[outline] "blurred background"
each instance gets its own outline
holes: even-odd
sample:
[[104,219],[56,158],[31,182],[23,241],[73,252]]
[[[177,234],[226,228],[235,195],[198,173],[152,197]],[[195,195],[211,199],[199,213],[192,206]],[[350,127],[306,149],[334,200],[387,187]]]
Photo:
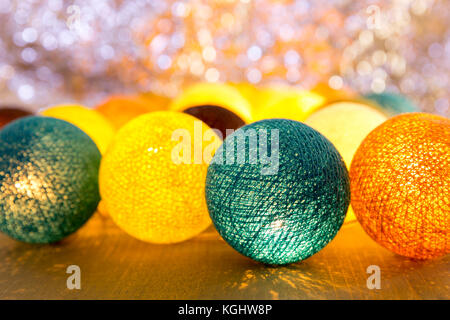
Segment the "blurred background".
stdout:
[[358,93],[390,91],[400,93],[412,99],[422,110],[446,116],[450,114],[450,0],[359,0],[209,0],[180,1],[148,0],[127,1],[123,0],[0,0],[0,104],[21,104],[32,110],[55,104],[77,102],[93,107],[111,94],[149,92],[173,98],[187,86],[198,81],[248,83],[258,86],[287,85],[307,90],[324,83],[335,90],[348,90]]

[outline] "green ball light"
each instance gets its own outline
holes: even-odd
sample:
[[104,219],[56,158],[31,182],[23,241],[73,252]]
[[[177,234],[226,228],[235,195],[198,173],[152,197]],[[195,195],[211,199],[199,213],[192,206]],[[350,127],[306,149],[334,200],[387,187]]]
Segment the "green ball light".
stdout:
[[14,239],[30,243],[48,243],[55,242],[78,230],[91,216],[95,211],[100,198],[98,187],[98,173],[101,156],[94,142],[82,131],[73,125],[65,121],[53,118],[32,116],[20,119],[13,122],[4,127],[0,132],[0,230]]
[[411,101],[407,98],[401,95],[395,93],[385,92],[383,93],[372,93],[364,95],[364,98],[373,101],[380,106],[382,110],[390,116],[392,116],[404,113],[415,112],[420,112],[420,109]]
[[[257,261],[275,265],[287,264],[303,260],[318,252],[332,240],[340,228],[344,220],[350,200],[349,179],[347,170],[342,158],[331,142],[318,132],[308,126],[296,121],[281,119],[268,119],[244,126],[228,137],[216,153],[208,169],[206,183],[206,199],[211,218],[216,228],[223,238],[237,251]],[[278,168],[274,170],[276,161],[263,160],[265,155],[275,160],[278,153]],[[254,132],[259,136],[256,144],[250,138]],[[258,155],[257,162],[254,155]]]

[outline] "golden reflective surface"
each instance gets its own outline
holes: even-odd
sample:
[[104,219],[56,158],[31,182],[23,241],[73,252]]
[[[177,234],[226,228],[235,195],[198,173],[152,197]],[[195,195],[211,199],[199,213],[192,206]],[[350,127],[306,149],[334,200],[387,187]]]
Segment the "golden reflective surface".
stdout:
[[[316,255],[300,263],[282,267],[268,267],[242,256],[225,243],[212,228],[188,241],[172,245],[156,245],[143,242],[130,237],[114,225],[112,221],[96,214],[81,230],[58,244],[50,245],[31,245],[17,242],[0,234],[0,299],[222,299],[441,299],[449,299],[450,285],[450,256],[427,261],[418,261],[396,255],[378,245],[367,236],[357,222],[344,226],[333,241]],[[81,290],[67,290],[66,285],[66,268],[73,263],[81,267]],[[378,265],[381,270],[381,289],[369,290],[365,284],[369,276],[366,272],[368,265]]]

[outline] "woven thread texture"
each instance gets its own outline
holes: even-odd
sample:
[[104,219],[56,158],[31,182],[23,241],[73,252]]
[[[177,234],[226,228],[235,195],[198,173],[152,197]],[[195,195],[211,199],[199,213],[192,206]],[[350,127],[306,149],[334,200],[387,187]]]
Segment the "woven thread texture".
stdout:
[[[206,174],[208,163],[194,163],[194,140],[203,137],[197,137],[194,129],[196,122],[201,124],[201,135],[210,128],[195,117],[180,112],[160,111],[146,114],[132,120],[120,129],[102,160],[100,172],[100,192],[107,211],[115,223],[130,235],[141,240],[154,243],[172,243],[184,241],[195,236],[204,230],[211,224],[204,195]],[[191,163],[175,163],[173,151],[182,142],[173,138],[173,133],[181,128],[188,136],[189,142],[184,145],[191,150]],[[208,144],[204,142],[197,151],[204,151]]]
[[82,131],[68,122],[58,119],[43,117],[28,117],[16,121],[4,127],[0,133],[0,230],[18,240],[33,243],[48,243],[57,241],[74,232],[86,222],[95,211],[100,198],[98,188],[98,173],[101,155],[94,142]]
[[[347,170],[339,153],[327,139],[315,130],[299,122],[285,119],[271,119],[257,122],[243,127],[228,137],[216,153],[208,169],[206,184],[206,198],[210,215],[216,228],[224,239],[237,251],[257,261],[269,264],[287,264],[305,259],[322,249],[336,234],[343,222],[350,200],[349,180]],[[225,157],[227,150],[227,141],[234,138],[239,132],[246,132],[251,129],[258,130],[267,130],[268,150],[271,150],[271,129],[278,129],[279,170],[275,175],[263,175],[261,170],[267,165],[260,162],[252,164],[247,155],[245,163],[237,164],[238,153],[250,154],[255,145],[250,144],[248,138],[245,145],[234,145],[235,164],[219,164],[217,160],[220,153]]]
[[450,170],[450,120],[443,117],[421,113],[411,113],[394,117],[372,131],[361,144],[353,159],[350,171],[352,196],[352,206],[359,221],[367,233],[377,242],[386,248],[398,254],[419,259],[427,259],[447,254],[450,249]]

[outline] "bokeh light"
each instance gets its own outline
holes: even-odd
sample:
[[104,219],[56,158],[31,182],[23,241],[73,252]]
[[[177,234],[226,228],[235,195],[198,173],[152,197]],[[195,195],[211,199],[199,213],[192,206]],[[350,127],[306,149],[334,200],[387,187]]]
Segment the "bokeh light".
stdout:
[[24,103],[35,109],[76,100],[83,105],[95,106],[112,93],[152,92],[164,96],[174,97],[191,84],[199,81],[249,83],[260,86],[284,84],[310,91],[319,83],[325,83],[335,89],[352,88],[357,92],[395,92],[409,97],[422,110],[449,116],[450,68],[449,52],[450,44],[448,26],[450,7],[449,1],[413,0],[396,1],[380,0],[346,1],[310,0],[275,1],[271,0],[190,1],[174,0],[151,1],[87,0],[59,1],[5,0],[0,3],[0,18],[2,22],[0,33],[0,99],[7,103]]

